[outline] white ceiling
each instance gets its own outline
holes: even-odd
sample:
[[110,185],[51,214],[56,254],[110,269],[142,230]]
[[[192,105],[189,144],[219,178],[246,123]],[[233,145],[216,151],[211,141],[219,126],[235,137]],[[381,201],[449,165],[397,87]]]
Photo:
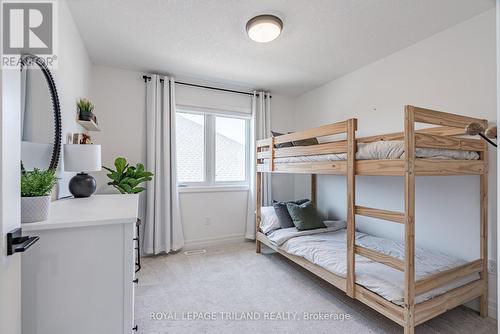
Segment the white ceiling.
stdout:
[[[69,0],[69,6],[94,63],[138,70],[165,73],[199,82],[212,82],[244,88],[264,88],[278,94],[295,96],[361,67],[478,14],[494,6],[494,0],[142,0]],[[258,44],[248,39],[245,30],[246,21],[257,14],[274,13],[284,20],[283,34],[276,40],[267,44]]]

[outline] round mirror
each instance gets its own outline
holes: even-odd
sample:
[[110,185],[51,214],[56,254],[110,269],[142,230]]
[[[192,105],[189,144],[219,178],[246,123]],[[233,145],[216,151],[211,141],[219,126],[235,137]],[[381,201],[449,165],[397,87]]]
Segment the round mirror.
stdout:
[[22,166],[25,170],[42,169],[56,169],[58,165],[61,148],[61,119],[60,106],[56,86],[50,71],[41,58],[31,55],[24,55],[21,59],[21,139],[22,146],[21,151]]

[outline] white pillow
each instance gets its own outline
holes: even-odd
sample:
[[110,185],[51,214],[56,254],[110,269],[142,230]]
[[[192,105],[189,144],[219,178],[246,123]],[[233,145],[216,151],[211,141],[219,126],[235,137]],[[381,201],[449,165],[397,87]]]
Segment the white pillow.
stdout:
[[327,228],[333,229],[336,231],[341,229],[346,228],[347,224],[346,221],[342,220],[325,220],[323,222]]
[[279,221],[273,206],[268,206],[270,207],[261,207],[261,213],[260,228],[263,233],[266,234],[269,232],[280,228],[280,226]]

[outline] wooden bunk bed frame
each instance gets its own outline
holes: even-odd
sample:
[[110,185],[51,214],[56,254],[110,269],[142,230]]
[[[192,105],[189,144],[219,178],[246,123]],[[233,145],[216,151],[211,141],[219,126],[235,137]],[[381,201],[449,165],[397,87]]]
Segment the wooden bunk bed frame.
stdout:
[[[404,327],[404,334],[413,334],[416,326],[475,298],[480,298],[480,315],[486,318],[488,310],[488,275],[487,270],[488,248],[488,206],[488,147],[484,140],[458,137],[465,134],[465,127],[474,121],[487,128],[487,121],[479,119],[411,106],[405,106],[404,132],[360,138],[356,138],[357,120],[353,118],[345,121],[257,141],[256,148],[256,250],[259,254],[262,243],[345,292],[349,296],[360,301]],[[338,276],[300,257],[287,253],[273,245],[259,229],[262,197],[261,191],[262,173],[311,173],[311,201],[316,202],[316,174],[334,174],[347,176],[347,278]],[[420,280],[415,280],[415,176],[480,175],[480,258],[455,268],[435,274]],[[405,176],[405,212],[397,212],[355,205],[355,175],[392,176]],[[355,215],[366,216],[405,225],[405,261],[392,257],[355,244]],[[398,306],[355,282],[355,253],[404,272],[404,306]],[[357,142],[369,143],[381,140],[404,140],[405,158],[396,160],[355,160]],[[416,147],[474,151],[480,152],[480,160],[449,160],[416,158],[415,151]],[[421,303],[415,304],[415,296],[473,273],[479,273],[479,279]],[[324,154],[347,153],[347,159],[340,161],[314,162],[274,163],[274,158]],[[347,139],[308,146],[275,148],[275,144],[346,133]],[[415,123],[424,123],[438,126],[419,130],[415,129]]]

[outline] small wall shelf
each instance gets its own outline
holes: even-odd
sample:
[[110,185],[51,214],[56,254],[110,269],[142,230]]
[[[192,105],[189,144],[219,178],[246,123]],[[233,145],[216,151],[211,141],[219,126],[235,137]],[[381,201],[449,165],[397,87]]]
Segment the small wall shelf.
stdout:
[[101,130],[96,123],[92,120],[91,121],[77,120],[78,123],[87,130],[90,131],[101,131]]

